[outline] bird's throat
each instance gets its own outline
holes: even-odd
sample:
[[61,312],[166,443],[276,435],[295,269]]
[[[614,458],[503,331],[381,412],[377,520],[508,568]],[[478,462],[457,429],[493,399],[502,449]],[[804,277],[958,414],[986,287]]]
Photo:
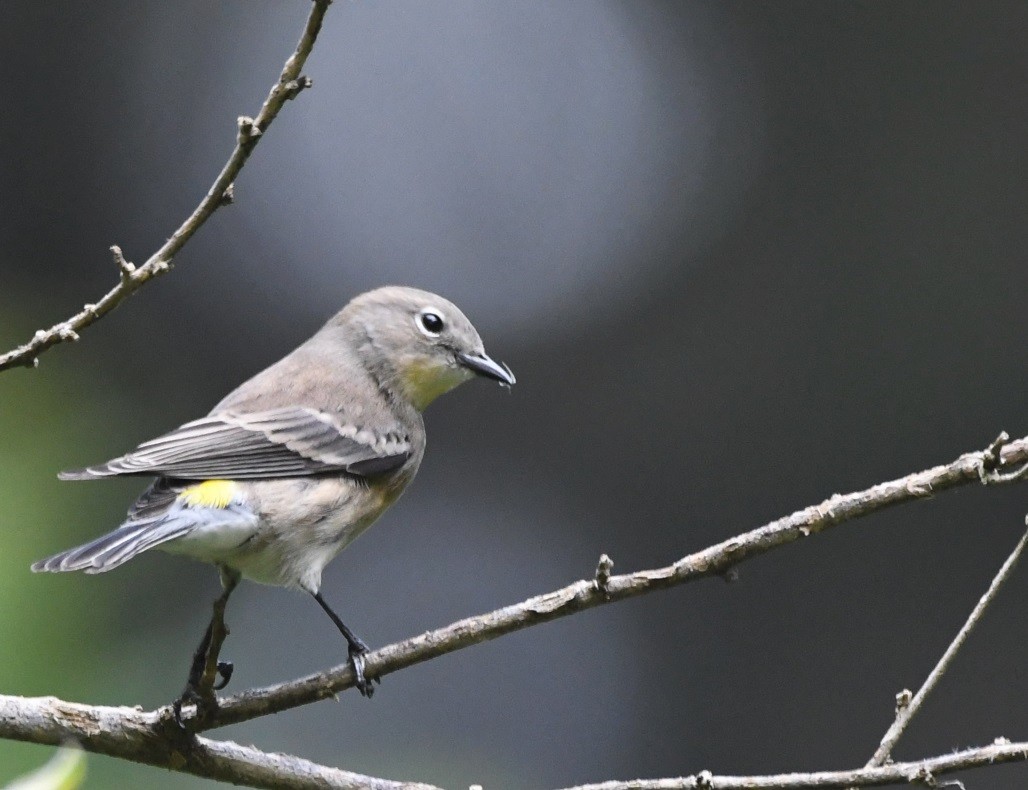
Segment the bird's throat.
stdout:
[[397,390],[419,410],[423,411],[432,401],[470,378],[466,370],[455,366],[434,364],[420,360],[411,360],[400,366],[397,372]]

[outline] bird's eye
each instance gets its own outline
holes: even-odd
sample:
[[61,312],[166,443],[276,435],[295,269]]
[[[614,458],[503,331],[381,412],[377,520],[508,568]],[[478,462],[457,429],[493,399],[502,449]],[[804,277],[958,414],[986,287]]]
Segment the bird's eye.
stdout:
[[432,336],[438,336],[443,330],[444,326],[444,322],[442,318],[438,313],[431,311],[424,311],[417,316],[419,326],[425,334]]

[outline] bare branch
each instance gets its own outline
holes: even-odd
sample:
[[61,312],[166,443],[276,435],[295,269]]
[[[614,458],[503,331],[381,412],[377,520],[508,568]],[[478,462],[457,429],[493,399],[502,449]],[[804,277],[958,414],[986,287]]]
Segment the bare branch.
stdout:
[[[1028,462],[1028,436],[1010,443],[1004,438],[1001,445],[966,454],[952,462],[850,494],[839,495],[685,557],[667,567],[621,575],[611,575],[612,562],[604,556],[591,579],[382,648],[367,655],[367,674],[373,678],[518,630],[593,607],[708,577],[722,577],[740,562],[860,516],[971,483],[1005,484],[1017,479],[1008,470]],[[29,699],[0,695],[0,737],[51,744],[74,738],[90,751],[204,776],[262,787],[306,788],[337,787],[410,788],[428,786],[393,783],[320,766],[294,757],[266,754],[253,748],[189,735],[179,728],[170,706],[146,713],[137,708],[92,707],[48,698]],[[757,777],[717,777],[704,773],[692,777],[588,786],[595,789],[648,788],[786,788],[869,786],[931,780],[933,775],[996,762],[1028,759],[1028,745],[998,741],[992,746],[919,762],[858,769],[854,771]],[[237,723],[330,697],[354,684],[349,664],[297,680],[223,699],[216,713],[201,723],[191,722],[200,731]]]
[[[666,567],[621,575],[608,575],[603,570],[610,561],[602,562],[599,578],[580,581],[566,587],[499,610],[466,619],[369,653],[366,657],[367,677],[378,677],[427,660],[537,624],[564,617],[583,610],[713,576],[725,576],[737,563],[858,517],[868,515],[887,507],[928,497],[948,489],[979,482],[1003,484],[1015,479],[1001,476],[1003,471],[1028,461],[1028,437],[963,455],[949,464],[922,471],[854,493],[833,496],[821,504],[807,508],[683,558]],[[221,700],[219,710],[199,728],[206,729],[232,724],[328,698],[354,685],[349,663],[296,680],[246,692]]]
[[[89,751],[221,781],[277,790],[440,790],[432,785],[391,781],[327,767],[293,756],[266,753],[230,742],[191,736],[169,729],[156,713],[147,713],[134,708],[78,705],[53,698],[21,698],[0,695],[0,737],[56,746],[73,739]],[[686,777],[580,785],[566,790],[790,790],[920,784],[929,786],[940,775],[996,764],[1028,761],[1028,742],[1012,743],[1000,737],[991,745],[922,760],[849,770],[740,777],[714,775],[706,771]]]
[[911,697],[909,691],[901,692],[897,697],[897,713],[893,723],[883,737],[877,750],[865,767],[881,766],[890,758],[892,750],[913,718],[949,667],[952,661],[1014,570],[1028,541],[1027,531],[1002,566],[967,620],[916,694]]
[[285,103],[312,83],[300,73],[314,45],[331,0],[313,0],[313,4],[297,47],[286,62],[280,75],[256,117],[240,119],[236,145],[228,160],[208,191],[192,213],[171,236],[143,265],[136,267],[126,261],[120,248],[114,245],[111,249],[119,269],[120,281],[95,304],[86,304],[81,311],[45,330],[40,330],[26,343],[0,356],[0,372],[18,366],[36,367],[39,354],[60,343],[77,340],[79,332],[113,310],[148,281],[170,270],[174,256],[219,207],[232,201],[233,183],[252,152]]
[[165,726],[154,713],[145,713],[136,708],[93,706],[64,702],[53,697],[25,698],[0,695],[0,737],[37,743],[57,745],[73,739],[89,751],[217,780],[276,790],[308,790],[312,788],[336,788],[343,790],[439,790],[429,785],[390,781],[323,766],[293,756],[267,753],[231,742],[189,736],[173,727]]
[[564,790],[806,790],[813,788],[873,787],[893,785],[917,785],[927,787],[937,787],[936,778],[950,773],[1007,762],[1022,762],[1028,759],[1028,742],[1013,743],[1001,738],[991,745],[969,749],[951,754],[913,762],[893,763],[883,767],[868,767],[845,771],[832,771],[756,776],[716,776],[706,771],[686,777],[647,780],[613,781],[578,786]]

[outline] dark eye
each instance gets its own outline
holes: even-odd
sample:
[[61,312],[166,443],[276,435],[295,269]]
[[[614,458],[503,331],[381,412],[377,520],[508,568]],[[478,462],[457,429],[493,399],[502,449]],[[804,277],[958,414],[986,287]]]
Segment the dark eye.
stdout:
[[443,319],[435,312],[427,311],[419,314],[418,319],[420,326],[425,333],[435,336],[439,335],[443,331],[444,325]]

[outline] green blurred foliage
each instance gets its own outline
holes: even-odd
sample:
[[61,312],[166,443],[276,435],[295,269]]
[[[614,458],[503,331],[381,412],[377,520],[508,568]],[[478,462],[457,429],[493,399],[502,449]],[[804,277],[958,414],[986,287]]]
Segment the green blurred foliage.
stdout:
[[[23,694],[38,694],[53,690],[53,677],[76,677],[86,662],[96,658],[94,640],[87,637],[96,628],[104,627],[106,602],[96,597],[98,590],[85,594],[74,586],[31,575],[29,564],[82,532],[81,524],[97,523],[103,516],[100,499],[92,501],[57,483],[54,462],[62,453],[69,458],[76,447],[88,441],[88,426],[83,422],[96,410],[67,373],[67,367],[56,365],[48,370],[29,371],[13,370],[0,377],[0,437],[0,522],[3,526],[4,545],[0,555],[0,628],[5,637],[0,643],[0,678],[7,690]],[[15,338],[0,334],[0,346],[9,347]],[[63,624],[59,629],[48,625],[56,620]]]
[[[141,601],[132,593],[134,577],[147,571],[146,567],[118,578],[30,573],[31,562],[114,527],[141,483],[135,480],[108,486],[74,485],[56,480],[58,470],[103,457],[130,441],[126,434],[136,428],[140,410],[126,396],[114,376],[94,376],[82,346],[50,350],[36,370],[16,369],[0,374],[0,522],[3,537],[0,564],[0,692],[28,696],[51,694],[83,703],[135,704],[148,686],[146,668],[126,665],[126,642],[140,638],[122,624],[127,611],[134,614]],[[153,788],[199,786],[204,782],[96,756],[83,789],[138,785],[144,778]],[[12,293],[0,302],[0,347],[7,350],[31,336],[38,306]],[[50,755],[53,748],[0,740],[0,784],[38,768]],[[158,614],[152,625],[159,630],[161,618]]]
[[85,754],[78,746],[70,745],[61,748],[53,756],[46,765],[26,776],[19,778],[6,786],[5,790],[75,790],[81,786],[86,775],[86,761]]

